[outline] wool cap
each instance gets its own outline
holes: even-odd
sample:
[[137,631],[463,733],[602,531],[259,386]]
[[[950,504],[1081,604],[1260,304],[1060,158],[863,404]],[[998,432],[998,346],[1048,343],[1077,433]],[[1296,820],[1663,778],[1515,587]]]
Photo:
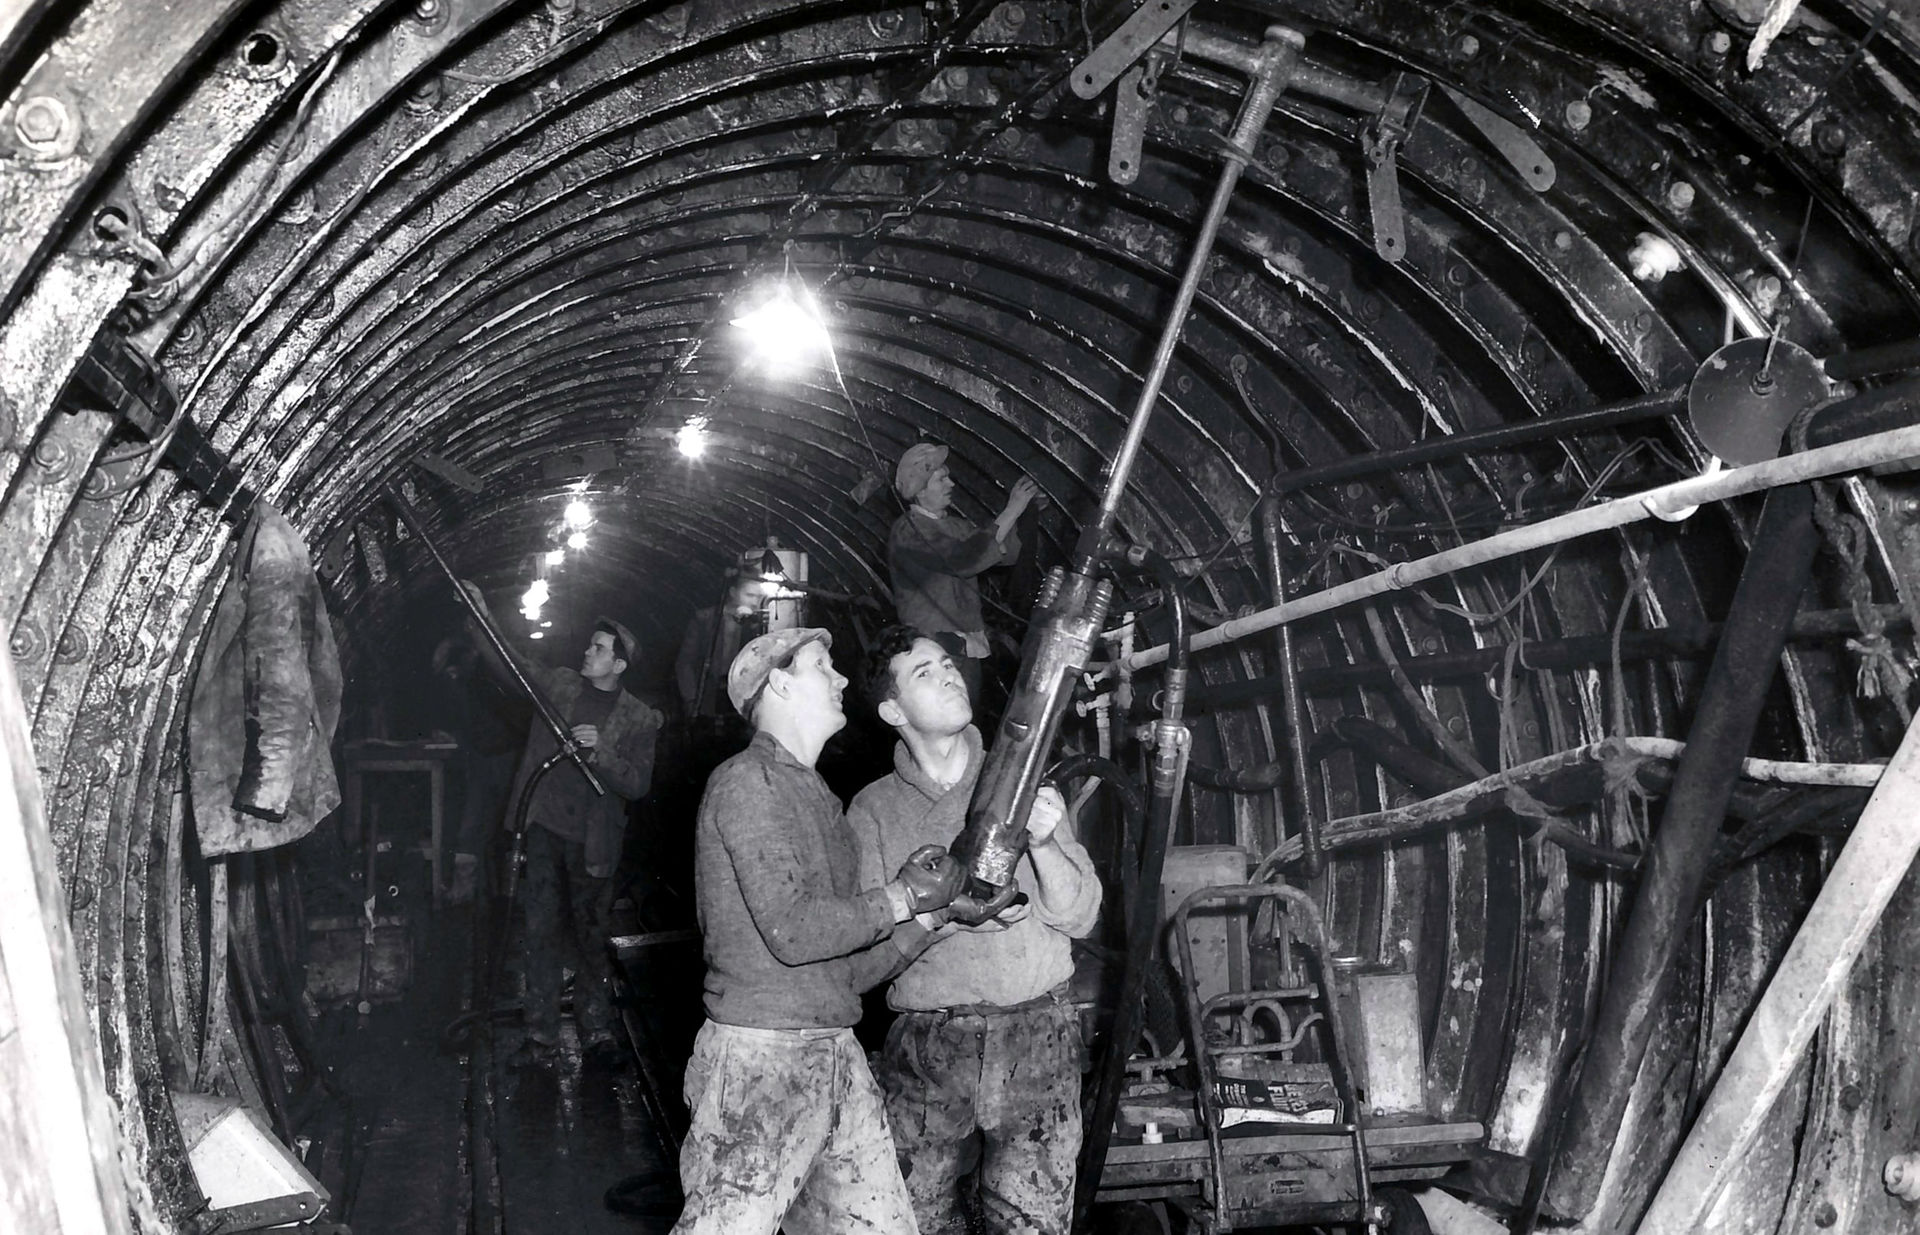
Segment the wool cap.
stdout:
[[791,628],[772,632],[754,638],[741,649],[730,665],[727,681],[728,696],[736,710],[745,716],[749,704],[765,684],[774,669],[807,643],[817,641],[826,647],[831,648],[831,633],[823,628]]
[[922,441],[909,448],[902,456],[896,470],[895,487],[904,501],[912,502],[925,487],[933,474],[944,462],[949,452],[949,446]]

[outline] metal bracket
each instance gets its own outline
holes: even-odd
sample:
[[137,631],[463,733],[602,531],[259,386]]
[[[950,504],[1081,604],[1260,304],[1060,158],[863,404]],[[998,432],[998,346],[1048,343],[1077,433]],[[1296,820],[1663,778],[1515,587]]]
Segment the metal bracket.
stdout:
[[1072,72],[1070,82],[1072,91],[1081,99],[1093,99],[1117,80],[1186,16],[1198,0],[1148,0],[1089,54]]
[[99,334],[79,363],[59,403],[68,413],[101,409],[118,416],[149,442],[209,504],[219,509],[223,518],[243,523],[256,497],[228,456],[213,445],[181,407],[173,385],[153,362],[121,335],[111,330]]
[[1386,100],[1372,122],[1361,131],[1360,142],[1367,165],[1368,200],[1372,217],[1375,251],[1385,260],[1398,263],[1405,255],[1404,211],[1397,176],[1397,154],[1418,120],[1429,89],[1427,78],[1400,72],[1394,76]]
[[1552,161],[1525,129],[1456,90],[1443,84],[1439,88],[1535,192],[1546,192],[1556,180],[1556,168]]
[[[1137,64],[1126,71],[1119,80],[1116,93],[1108,169],[1109,179],[1118,184],[1132,184],[1137,180],[1141,164],[1147,119],[1151,112],[1159,75],[1157,65]],[[1150,53],[1149,62],[1157,58],[1157,53]]]
[[318,1217],[325,1209],[325,1202],[313,1192],[301,1192],[249,1203],[206,1211],[202,1216],[200,1230],[206,1235],[229,1235],[308,1221]]

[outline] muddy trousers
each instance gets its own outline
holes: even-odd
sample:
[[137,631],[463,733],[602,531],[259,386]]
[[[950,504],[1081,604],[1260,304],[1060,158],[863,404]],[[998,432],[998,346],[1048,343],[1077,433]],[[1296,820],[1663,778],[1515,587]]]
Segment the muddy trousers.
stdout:
[[567,945],[569,934],[580,956],[573,993],[575,1018],[582,1044],[613,1036],[608,925],[613,880],[588,874],[583,843],[565,839],[539,825],[529,825],[525,844],[526,872],[518,892],[524,914],[526,997],[524,1019],[529,1038],[551,1045],[559,1042],[560,999],[563,971],[569,959]]
[[693,1118],[681,1151],[680,1174],[686,1201],[673,1235],[806,1235],[917,1235],[913,1214],[898,1168],[879,1091],[851,1029],[750,1029],[707,1021],[698,1032],[683,1091]]
[[1077,1018],[1063,991],[1015,1007],[902,1013],[890,1029],[879,1070],[903,1173],[923,1235],[967,1235],[961,1192],[963,1179],[977,1162],[979,1195],[987,1230],[995,1235],[1068,1235],[1076,1161],[1081,1142],[1080,1043]]

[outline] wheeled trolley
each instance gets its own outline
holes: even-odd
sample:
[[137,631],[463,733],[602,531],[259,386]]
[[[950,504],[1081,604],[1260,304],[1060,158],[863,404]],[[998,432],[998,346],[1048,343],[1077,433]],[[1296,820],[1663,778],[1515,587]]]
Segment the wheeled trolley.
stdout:
[[[1191,1228],[1210,1233],[1271,1226],[1327,1224],[1386,1230],[1409,1201],[1376,1196],[1378,1184],[1434,1178],[1468,1157],[1485,1132],[1478,1122],[1438,1122],[1419,1114],[1370,1115],[1361,1098],[1349,1056],[1352,1045],[1321,915],[1309,896],[1290,886],[1265,884],[1206,887],[1185,898],[1173,915],[1171,933],[1179,952],[1187,1040],[1180,1055],[1141,1067],[1141,1081],[1120,1099],[1120,1133],[1106,1156],[1097,1201],[1161,1201],[1184,1211]],[[1231,989],[1204,997],[1199,992],[1189,920],[1197,908],[1235,904],[1284,911],[1289,934],[1313,960],[1313,977],[1264,989]],[[1156,1066],[1162,1073],[1191,1072],[1190,1089],[1153,1077]],[[1310,1039],[1317,1039],[1319,1060],[1296,1061],[1295,1054],[1311,1054]]]

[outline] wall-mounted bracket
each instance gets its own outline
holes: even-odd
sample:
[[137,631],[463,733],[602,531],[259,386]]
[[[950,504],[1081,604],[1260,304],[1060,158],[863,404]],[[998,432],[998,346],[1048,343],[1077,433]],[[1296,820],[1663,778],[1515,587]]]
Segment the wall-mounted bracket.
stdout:
[[110,330],[97,336],[77,367],[59,403],[69,413],[102,410],[117,416],[161,452],[160,461],[168,464],[227,520],[243,523],[257,497],[227,455],[216,448],[184,412],[171,383],[152,361],[122,336]]
[[1397,175],[1397,155],[1418,119],[1430,87],[1427,78],[1401,72],[1393,77],[1384,104],[1361,133],[1360,140],[1367,167],[1368,199],[1371,212],[1376,253],[1387,262],[1399,262],[1406,251],[1404,210]]
[[1073,69],[1070,81],[1072,91],[1082,99],[1094,99],[1122,76],[1185,17],[1198,0],[1148,0]]
[[1451,87],[1440,85],[1442,92],[1535,192],[1545,192],[1553,186],[1557,172],[1552,161],[1525,129]]

